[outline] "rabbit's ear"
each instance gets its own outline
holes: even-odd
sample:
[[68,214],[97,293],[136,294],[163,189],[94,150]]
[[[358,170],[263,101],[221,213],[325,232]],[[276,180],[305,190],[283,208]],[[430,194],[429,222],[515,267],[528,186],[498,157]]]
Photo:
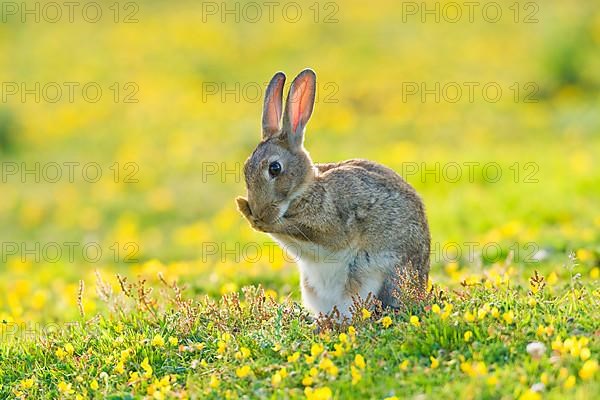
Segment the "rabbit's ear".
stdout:
[[288,136],[288,140],[291,148],[297,148],[301,147],[303,140],[304,130],[312,113],[315,99],[316,85],[316,75],[314,71],[310,69],[305,69],[295,78],[291,85],[286,102],[286,112],[284,116],[284,121],[283,132]]
[[277,72],[273,77],[266,89],[263,108],[262,123],[262,134],[263,140],[278,133],[281,129],[282,105],[283,88],[286,79],[285,74],[281,72]]

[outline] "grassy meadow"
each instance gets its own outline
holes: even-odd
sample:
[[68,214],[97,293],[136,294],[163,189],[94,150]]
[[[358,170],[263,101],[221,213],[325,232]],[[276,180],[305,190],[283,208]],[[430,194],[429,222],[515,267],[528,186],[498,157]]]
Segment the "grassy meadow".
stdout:
[[[0,364],[0,399],[26,399],[369,398],[591,399],[600,395],[600,111],[600,5],[590,1],[477,2],[471,11],[464,3],[379,1],[213,2],[136,2],[76,2],[71,10],[61,2],[4,2],[0,11]],[[313,322],[301,305],[298,273],[293,260],[266,235],[253,231],[236,209],[234,199],[245,192],[241,166],[259,141],[262,93],[272,75],[281,69],[290,79],[307,66],[317,71],[317,101],[304,141],[315,163],[365,157],[393,168],[418,190],[425,204],[432,236],[430,297],[395,313],[357,304],[353,320],[342,326]]]

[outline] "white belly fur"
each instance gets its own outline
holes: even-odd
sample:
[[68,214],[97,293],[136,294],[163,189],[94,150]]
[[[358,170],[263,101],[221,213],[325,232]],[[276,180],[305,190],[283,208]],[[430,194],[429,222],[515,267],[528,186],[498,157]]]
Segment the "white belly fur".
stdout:
[[[314,291],[306,290],[301,284],[303,302],[306,307],[316,315],[320,313],[327,314],[331,312],[336,305],[342,316],[350,316],[350,307],[353,303],[353,299],[345,291],[349,273],[349,265],[358,252],[358,249],[350,248],[335,252],[328,250],[317,244],[296,241],[292,241],[287,237],[283,238],[274,236],[287,253],[295,259],[298,264],[302,282],[306,281]],[[381,270],[376,269],[361,282],[358,295],[365,300],[370,293],[377,294],[382,286],[384,276]]]

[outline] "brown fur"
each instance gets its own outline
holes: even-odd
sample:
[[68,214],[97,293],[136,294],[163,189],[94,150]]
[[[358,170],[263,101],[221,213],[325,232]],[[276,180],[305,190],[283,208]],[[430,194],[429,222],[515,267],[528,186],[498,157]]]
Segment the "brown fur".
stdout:
[[[269,129],[263,129],[264,138],[246,162],[244,169],[249,199],[237,198],[238,208],[255,229],[272,234],[281,241],[302,242],[315,244],[331,253],[351,249],[352,258],[347,267],[348,273],[345,285],[347,293],[358,293],[362,283],[375,273],[382,273],[387,277],[377,295],[384,305],[396,306],[394,291],[399,289],[398,274],[409,277],[418,291],[425,291],[429,270],[430,235],[422,201],[413,188],[390,168],[367,160],[353,159],[337,163],[313,164],[303,145],[304,126],[310,116],[311,109],[305,121],[300,117],[301,127],[295,132],[291,131],[284,115],[284,126],[272,134],[264,134]],[[267,172],[268,165],[275,159],[283,166],[281,176],[270,178]],[[277,100],[277,94],[269,93],[268,98]],[[326,253],[306,257],[327,257]]]

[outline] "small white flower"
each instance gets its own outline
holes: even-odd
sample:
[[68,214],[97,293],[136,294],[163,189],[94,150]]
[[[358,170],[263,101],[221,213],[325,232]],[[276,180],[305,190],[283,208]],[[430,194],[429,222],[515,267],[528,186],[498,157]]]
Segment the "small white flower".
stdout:
[[539,342],[532,342],[527,345],[526,350],[529,355],[535,360],[539,360],[545,353],[546,349],[546,347],[543,343]]
[[535,392],[541,393],[542,392],[545,390],[545,386],[543,383],[539,382],[537,383],[536,383],[531,386],[531,390]]

